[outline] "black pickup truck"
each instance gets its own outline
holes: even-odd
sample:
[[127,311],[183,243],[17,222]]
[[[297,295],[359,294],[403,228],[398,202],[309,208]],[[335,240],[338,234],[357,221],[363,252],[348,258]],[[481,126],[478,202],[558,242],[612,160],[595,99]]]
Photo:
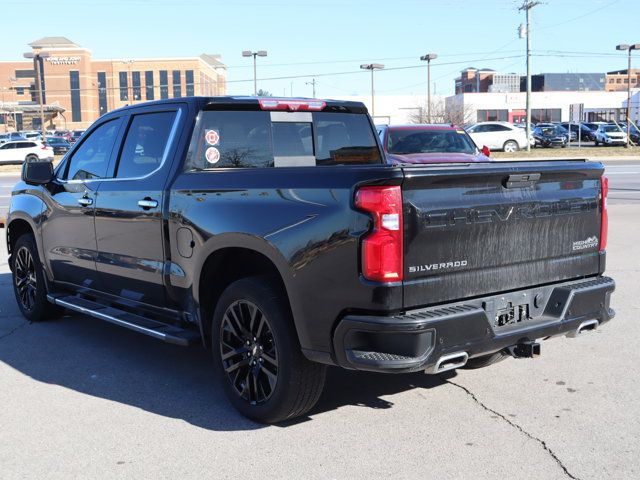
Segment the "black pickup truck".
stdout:
[[51,163],[27,163],[13,192],[7,227],[7,241],[17,303],[27,320],[38,321],[72,310],[178,345],[203,344],[213,352],[213,366],[232,404],[245,415],[260,422],[276,422],[302,415],[314,406],[322,390],[327,365],[367,371],[439,373],[461,367],[480,367],[508,357],[534,357],[541,351],[538,340],[561,335],[576,336],[613,318],[610,299],[615,283],[604,275],[607,231],[606,182],[601,164],[583,161],[453,163],[422,165],[387,165],[371,119],[361,102],[218,97],[178,99],[136,105],[105,114],[84,134],[55,169]]

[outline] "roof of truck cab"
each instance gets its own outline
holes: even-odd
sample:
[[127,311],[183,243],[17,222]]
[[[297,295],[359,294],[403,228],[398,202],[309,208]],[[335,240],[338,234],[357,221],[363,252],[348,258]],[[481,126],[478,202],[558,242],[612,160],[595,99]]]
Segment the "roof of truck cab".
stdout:
[[260,100],[298,101],[305,102],[313,102],[321,101],[325,102],[327,107],[344,107],[348,109],[354,109],[366,112],[366,107],[363,102],[328,99],[321,99],[301,97],[267,97],[245,96],[212,96],[208,97],[202,96],[195,96],[191,97],[182,97],[144,102],[128,105],[108,113],[126,110],[136,109],[141,107],[180,103],[189,103],[201,106],[205,106],[211,104],[217,104],[258,105]]

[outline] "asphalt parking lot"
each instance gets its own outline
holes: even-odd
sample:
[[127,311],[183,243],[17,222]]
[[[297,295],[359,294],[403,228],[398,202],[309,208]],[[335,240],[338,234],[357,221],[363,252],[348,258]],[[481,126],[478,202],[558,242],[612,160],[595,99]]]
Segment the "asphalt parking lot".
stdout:
[[635,340],[640,336],[640,289],[637,277],[640,272],[640,162],[609,163],[611,186],[608,274],[616,279],[618,287],[612,302],[618,317],[594,333],[575,339],[558,338],[542,343],[542,356],[535,360],[509,360],[487,368],[434,377],[421,374],[392,376],[331,370],[322,399],[307,418],[288,425],[264,427],[242,418],[230,406],[212,378],[207,351],[170,346],[85,316],[74,315],[47,323],[29,324],[21,317],[13,299],[3,231],[0,250],[0,478],[196,478],[207,477],[336,478],[464,478],[623,479],[640,478],[640,384],[637,372],[640,356]]

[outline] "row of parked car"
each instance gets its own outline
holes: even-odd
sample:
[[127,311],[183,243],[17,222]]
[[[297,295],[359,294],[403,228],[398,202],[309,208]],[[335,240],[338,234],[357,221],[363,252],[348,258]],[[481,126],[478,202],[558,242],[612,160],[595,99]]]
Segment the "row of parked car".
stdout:
[[[565,122],[556,122],[554,123],[539,123],[532,126],[531,135],[528,141],[531,146],[544,148],[553,147],[565,147],[571,142],[577,141],[594,142],[596,146],[603,145],[627,145],[626,123],[619,124],[600,122],[587,122],[578,124]],[[516,125],[506,122],[493,121],[495,122],[482,122],[470,126],[465,129],[477,145],[487,145],[490,149],[511,152],[526,148],[527,142],[525,130],[522,125]],[[636,126],[631,127],[630,141],[636,145],[640,143],[640,134]]]
[[72,131],[64,130],[58,131],[48,131],[46,136],[43,137],[41,132],[33,131],[13,132],[0,134],[0,163],[19,163],[31,161],[53,160],[54,155],[64,155],[81,136],[85,130],[76,130]]

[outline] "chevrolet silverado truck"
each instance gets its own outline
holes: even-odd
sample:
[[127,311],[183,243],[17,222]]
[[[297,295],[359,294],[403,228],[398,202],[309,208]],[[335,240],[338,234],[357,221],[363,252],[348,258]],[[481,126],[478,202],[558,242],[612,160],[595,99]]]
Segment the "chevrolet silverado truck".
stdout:
[[387,165],[374,125],[363,104],[354,102],[244,97],[196,97],[139,104],[105,114],[86,131],[55,169],[49,162],[25,163],[20,181],[13,190],[6,232],[16,300],[22,313],[29,321],[41,321],[72,310],[176,345],[203,345],[212,351],[212,366],[231,403],[245,416],[260,422],[273,423],[303,415],[313,407],[322,392],[327,366],[378,372],[436,374],[462,367],[480,367],[510,357],[533,357],[541,353],[539,340],[591,331],[614,317],[609,301],[615,282],[604,276],[607,235],[607,183],[602,164],[585,161],[440,163],[424,165]]

